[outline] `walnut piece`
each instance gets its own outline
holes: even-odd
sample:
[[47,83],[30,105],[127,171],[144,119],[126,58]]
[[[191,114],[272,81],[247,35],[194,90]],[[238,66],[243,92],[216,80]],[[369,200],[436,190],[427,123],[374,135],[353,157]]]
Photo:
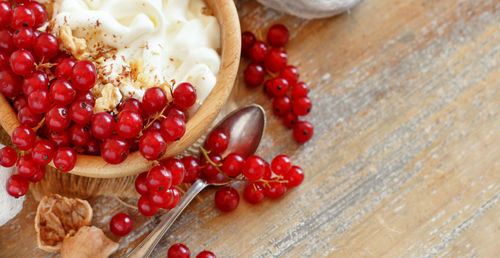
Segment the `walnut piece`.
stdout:
[[60,253],[62,258],[68,257],[75,258],[103,258],[108,257],[118,249],[119,244],[114,242],[105,236],[102,230],[96,227],[92,226],[90,227],[86,226],[80,228],[75,235],[64,239],[61,249]]
[[64,25],[60,27],[59,32],[59,37],[61,41],[63,46],[70,51],[73,56],[79,60],[87,60],[90,56],[90,54],[87,50],[87,44],[85,39],[74,37],[71,29],[68,25]]
[[42,198],[38,206],[35,218],[35,230],[37,234],[37,244],[40,249],[50,252],[58,252],[64,239],[69,236],[71,236],[77,232],[80,227],[90,225],[92,217],[92,208],[88,202],[80,199],[64,197],[56,194],[52,194]]

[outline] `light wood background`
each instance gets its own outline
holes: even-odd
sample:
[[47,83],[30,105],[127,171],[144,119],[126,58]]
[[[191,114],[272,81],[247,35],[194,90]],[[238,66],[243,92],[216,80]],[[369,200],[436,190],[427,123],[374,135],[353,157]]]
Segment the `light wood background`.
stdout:
[[[213,206],[214,189],[207,190],[189,206],[155,251],[155,257],[164,257],[170,245],[176,242],[184,242],[194,254],[206,248],[213,251],[220,257],[249,257],[354,256],[358,257],[399,256],[498,257],[500,253],[500,90],[500,3],[496,0],[467,1],[457,0],[395,0],[373,1],[366,0],[351,12],[334,18],[308,21],[292,17],[264,8],[254,1],[242,1],[238,3],[243,30],[265,30],[271,23],[280,22],[290,27],[293,37],[287,48],[291,63],[299,67],[302,80],[310,84],[314,107],[309,119],[315,124],[315,137],[303,146],[294,143],[290,132],[270,113],[270,103],[262,91],[245,89],[239,76],[237,93],[241,104],[256,102],[268,109],[269,119],[263,142],[258,153],[268,159],[280,153],[288,154],[307,172],[304,184],[277,201],[268,201],[254,207],[242,201],[237,211],[222,215]],[[107,235],[120,242],[121,248],[116,256],[122,256],[136,245],[155,224],[155,219],[145,219],[110,197],[91,198],[95,214],[93,223],[104,229]],[[23,212],[8,224],[0,228],[0,257],[47,256],[45,252],[37,250],[32,223],[36,204],[29,195]],[[122,210],[134,216],[134,232],[122,239],[112,236],[107,227],[111,215]]]

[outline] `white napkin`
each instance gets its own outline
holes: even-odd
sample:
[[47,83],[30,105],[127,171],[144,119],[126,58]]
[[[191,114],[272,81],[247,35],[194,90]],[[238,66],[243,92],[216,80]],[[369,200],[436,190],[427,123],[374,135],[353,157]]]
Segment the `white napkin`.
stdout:
[[362,0],[257,0],[262,4],[271,8],[296,16],[307,19],[322,18],[333,16],[346,11],[352,8]]
[[[24,200],[25,200],[25,195],[19,198],[15,198],[9,195],[6,190],[6,184],[8,179],[14,172],[14,167],[8,168],[0,166],[0,226],[1,226],[17,215],[22,209]],[[0,144],[0,148],[6,147],[4,145]]]

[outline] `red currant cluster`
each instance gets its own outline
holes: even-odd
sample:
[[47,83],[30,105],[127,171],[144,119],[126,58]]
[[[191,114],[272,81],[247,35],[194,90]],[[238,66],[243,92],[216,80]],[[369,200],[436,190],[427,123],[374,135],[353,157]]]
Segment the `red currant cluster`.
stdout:
[[[168,251],[167,258],[189,258],[191,254],[189,248],[185,245],[181,243],[176,243],[170,247]],[[196,257],[197,258],[216,258],[215,254],[209,251],[205,250],[201,251]]]
[[29,182],[38,182],[44,177],[46,165],[52,161],[59,170],[65,172],[72,170],[76,163],[77,153],[99,155],[108,163],[115,164],[123,162],[131,151],[139,150],[147,160],[158,160],[165,152],[167,143],[180,139],[185,133],[186,115],[184,111],[196,102],[195,88],[189,83],[180,83],[172,93],[173,103],[168,103],[167,95],[161,87],[155,87],[147,89],[141,102],[131,97],[119,105],[117,114],[110,112],[93,113],[95,100],[90,91],[94,86],[98,76],[96,68],[91,61],[77,61],[61,51],[57,38],[52,34],[39,31],[39,27],[47,22],[47,13],[40,3],[33,1],[19,1],[12,7],[8,2],[0,1],[0,92],[11,101],[21,125],[12,132],[12,142],[22,154],[19,160],[15,149],[7,147],[0,151],[1,166],[12,167],[17,163],[18,174],[11,177],[7,185],[8,191],[12,196],[19,197],[26,193]]
[[[287,65],[288,59],[288,55],[283,49],[289,38],[289,31],[284,25],[276,24],[269,29],[267,35],[267,42],[269,46],[264,42],[257,39],[252,32],[247,31],[242,33],[242,55],[249,58],[251,62],[246,68],[244,72],[244,79],[247,86],[253,88],[264,84],[264,90],[272,99],[273,112],[278,116],[282,117],[285,125],[289,128],[293,129],[293,136],[297,142],[302,143],[306,142],[311,139],[314,129],[312,124],[307,121],[300,121],[299,117],[308,115],[312,106],[311,100],[308,96],[308,87],[306,83],[298,81],[299,74],[297,68],[291,65]],[[271,78],[265,80],[266,74]]]

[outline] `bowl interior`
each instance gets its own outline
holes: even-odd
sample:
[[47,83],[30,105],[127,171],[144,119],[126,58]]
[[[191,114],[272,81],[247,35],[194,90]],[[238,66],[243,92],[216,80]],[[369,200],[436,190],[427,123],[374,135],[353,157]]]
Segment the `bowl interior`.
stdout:
[[[215,87],[198,110],[190,119],[186,125],[186,133],[180,140],[168,145],[164,157],[174,156],[185,150],[201,137],[210,126],[223,106],[231,92],[237,72],[239,63],[241,43],[239,18],[233,0],[205,0],[206,3],[213,12],[219,22],[221,37],[221,66],[218,73]],[[138,152],[131,153],[123,163],[116,165],[107,164],[100,156],[78,155],[76,166],[70,173],[82,176],[100,178],[111,178],[122,177],[137,174],[148,169],[152,166],[152,162],[148,161]],[[7,100],[0,93],[0,123],[10,136],[13,130],[19,125],[16,114]],[[49,165],[54,167],[52,161]]]

